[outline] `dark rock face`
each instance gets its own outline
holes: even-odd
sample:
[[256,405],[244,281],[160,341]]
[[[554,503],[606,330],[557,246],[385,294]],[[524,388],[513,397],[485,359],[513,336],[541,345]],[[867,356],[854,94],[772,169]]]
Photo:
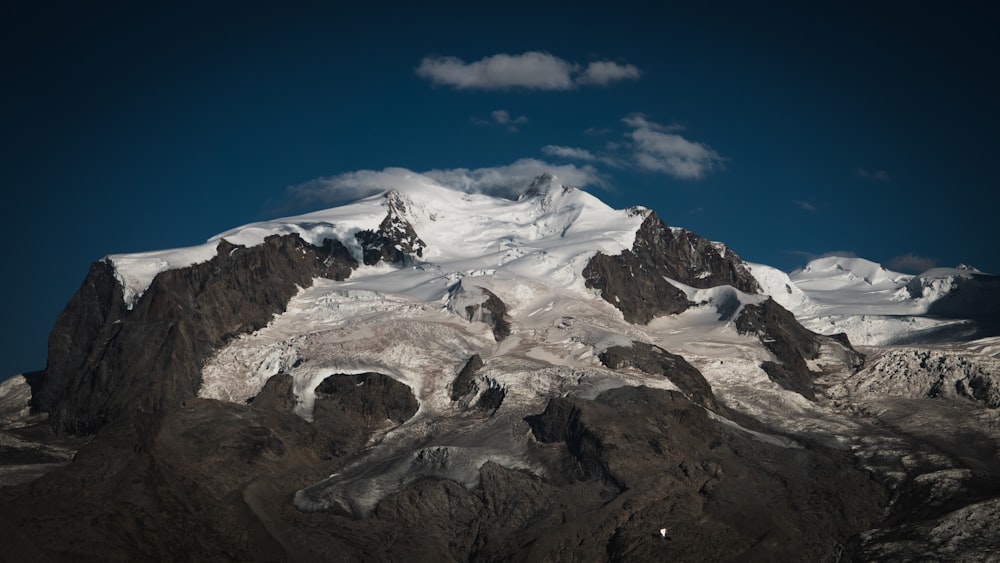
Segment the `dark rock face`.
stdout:
[[310,286],[314,277],[345,279],[357,265],[342,244],[328,239],[322,247],[311,246],[296,235],[269,236],[263,244],[247,248],[220,241],[217,254],[211,261],[160,273],[131,311],[126,309],[120,287],[109,264],[95,263],[79,291],[60,315],[49,339],[48,363],[40,390],[33,397],[34,408],[50,413],[53,424],[72,433],[92,433],[113,419],[140,408],[154,413],[195,396],[200,384],[200,366],[211,353],[230,339],[265,326],[276,313],[283,312],[290,298],[302,287]]
[[419,408],[419,404],[409,387],[385,374],[367,372],[359,374],[333,374],[323,380],[315,389],[316,397],[313,409],[313,420],[320,431],[332,436],[330,446],[333,455],[343,455],[361,448],[371,432],[389,425],[403,423],[414,415]]
[[506,314],[507,312],[505,303],[493,293],[484,288],[477,288],[482,292],[486,299],[481,304],[466,306],[466,313],[469,321],[479,320],[491,326],[496,341],[501,341],[511,334],[511,326]]
[[294,392],[294,379],[290,374],[278,373],[267,380],[264,386],[258,394],[250,400],[250,405],[253,409],[286,413],[292,413],[296,404],[296,398]]
[[396,192],[388,192],[386,196],[387,215],[376,231],[367,230],[359,232],[355,235],[362,247],[363,253],[363,260],[366,265],[374,265],[381,261],[396,264],[403,264],[410,260],[412,254],[422,258],[425,243],[419,238],[412,225],[405,219],[406,205]]
[[298,547],[284,546],[283,533],[293,522],[287,499],[300,481],[321,478],[334,467],[319,458],[322,441],[311,425],[294,414],[193,398],[187,404],[154,417],[143,414],[127,419],[119,418],[103,428],[69,466],[55,470],[29,485],[0,491],[1,512],[10,516],[10,529],[26,543],[39,547],[50,561],[179,561],[183,560],[250,561],[318,560],[304,541]]
[[604,299],[622,311],[626,321],[637,324],[644,324],[656,317],[685,311],[691,305],[683,291],[664,279],[669,278],[696,288],[707,288],[727,284],[747,293],[758,293],[761,288],[736,254],[726,248],[688,231],[671,229],[651,211],[638,231],[632,248],[616,256],[609,256],[599,253],[593,257],[583,271],[587,287],[600,289]]
[[507,392],[505,388],[492,379],[476,381],[476,375],[484,364],[479,354],[474,354],[467,362],[459,372],[451,386],[451,401],[457,401],[467,396],[474,395],[481,387],[483,389],[473,407],[480,410],[494,412],[499,409],[506,397]]
[[475,374],[484,366],[484,362],[479,354],[474,354],[461,369],[452,383],[450,396],[452,401],[457,401],[462,397],[473,391]]
[[744,306],[735,324],[739,333],[757,336],[767,349],[777,358],[778,362],[765,361],[761,366],[772,381],[784,388],[798,393],[811,400],[815,400],[815,392],[813,384],[814,373],[810,371],[806,361],[816,359],[823,344],[832,345],[840,349],[841,359],[849,369],[856,371],[864,364],[864,357],[853,348],[846,334],[841,333],[830,336],[821,335],[804,328],[792,314],[772,299],[768,299],[758,304],[748,304]]
[[[614,522],[593,525],[584,536],[592,539],[591,553],[604,552],[610,561],[832,560],[836,547],[877,521],[887,499],[884,491],[855,467],[849,454],[819,447],[785,448],[752,439],[750,435],[709,418],[706,411],[674,392],[631,387],[607,391],[594,400],[553,398],[543,413],[528,420],[537,440],[565,444],[582,480],[609,483],[619,492],[606,506],[618,514]],[[660,538],[658,529],[666,527],[669,539]],[[577,515],[577,521],[586,520],[587,515]]]
[[817,358],[820,348],[818,335],[801,326],[791,313],[769,298],[760,304],[749,304],[745,306],[736,321],[737,330],[742,334],[750,334],[757,335],[766,348],[776,356],[780,363],[764,362],[762,367],[771,379],[784,388],[798,393],[811,400],[816,399],[812,381],[813,375],[808,368],[805,360]]
[[498,410],[506,397],[507,390],[494,382],[489,382],[486,388],[480,396],[476,403],[476,407],[481,410],[494,412]]
[[662,375],[675,384],[693,402],[712,409],[718,408],[710,385],[699,370],[686,361],[683,357],[671,353],[657,346],[633,340],[632,347],[612,346],[599,355],[601,363],[611,369],[620,369],[626,367],[631,367],[652,375]]
[[361,422],[368,427],[380,427],[385,425],[387,421],[397,424],[404,422],[414,415],[420,406],[409,387],[387,375],[371,372],[358,374],[334,374],[324,379],[316,388],[317,402],[313,412],[317,417],[335,411],[345,414],[356,423]]

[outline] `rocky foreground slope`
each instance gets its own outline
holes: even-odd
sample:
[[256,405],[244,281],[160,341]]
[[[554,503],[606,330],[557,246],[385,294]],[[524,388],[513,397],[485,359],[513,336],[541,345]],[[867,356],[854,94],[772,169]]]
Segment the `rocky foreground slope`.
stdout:
[[592,196],[542,176],[515,201],[458,193],[418,176],[391,192],[321,213],[240,227],[191,249],[110,257],[96,264],[53,328],[46,371],[1,386],[0,531],[9,560],[467,561],[858,560],[929,557],[989,561],[1000,540],[989,524],[1000,500],[1000,423],[995,376],[1000,347],[992,340],[909,349],[853,348],[847,337],[813,333],[763,290],[774,284],[725,246],[667,225],[648,209],[612,210]]

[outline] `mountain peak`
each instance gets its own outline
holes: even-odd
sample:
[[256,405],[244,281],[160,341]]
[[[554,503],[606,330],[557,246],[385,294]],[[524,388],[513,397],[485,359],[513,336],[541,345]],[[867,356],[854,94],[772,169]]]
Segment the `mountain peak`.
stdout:
[[531,198],[549,194],[554,188],[563,188],[558,182],[556,176],[548,173],[543,173],[533,179],[525,191],[517,197],[517,201],[522,201]]
[[838,279],[844,282],[862,282],[869,285],[875,285],[886,282],[897,283],[908,280],[910,276],[886,269],[883,265],[861,258],[846,256],[827,256],[811,260],[802,268],[791,272],[790,276],[795,282]]

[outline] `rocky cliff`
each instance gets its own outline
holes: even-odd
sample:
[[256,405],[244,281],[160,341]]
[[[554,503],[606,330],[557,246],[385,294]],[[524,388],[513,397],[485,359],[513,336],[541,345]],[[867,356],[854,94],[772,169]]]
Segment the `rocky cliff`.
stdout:
[[54,426],[73,433],[92,433],[113,419],[141,410],[156,412],[194,397],[200,385],[200,366],[209,355],[230,339],[265,326],[300,288],[310,286],[314,277],[345,279],[357,265],[344,246],[330,239],[321,248],[308,244],[297,235],[269,236],[264,244],[251,247],[235,246],[225,241],[219,243],[215,257],[206,262],[160,273],[132,309],[126,309],[121,288],[109,263],[94,263],[85,281],[58,318],[49,339],[48,362],[39,392],[33,396],[33,407],[49,413]]
[[632,248],[613,256],[600,253],[594,256],[583,271],[587,287],[599,289],[603,298],[621,311],[628,322],[643,324],[659,316],[677,313],[686,310],[691,304],[683,290],[669,282],[668,278],[696,288],[708,288],[727,284],[747,293],[758,293],[761,287],[737,255],[722,245],[685,230],[669,228],[654,212],[650,212],[637,232]]

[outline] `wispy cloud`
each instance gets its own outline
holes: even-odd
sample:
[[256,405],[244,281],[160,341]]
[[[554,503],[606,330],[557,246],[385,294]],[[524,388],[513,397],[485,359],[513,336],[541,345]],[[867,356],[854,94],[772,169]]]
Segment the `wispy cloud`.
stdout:
[[786,250],[787,253],[796,256],[800,257],[806,262],[821,258],[833,257],[854,258],[859,258],[856,252],[848,250],[836,250],[820,253],[798,250]]
[[591,165],[578,166],[571,164],[561,164],[557,165],[533,158],[522,158],[508,165],[470,169],[463,168],[430,170],[423,174],[444,185],[459,190],[472,193],[483,193],[505,197],[514,197],[521,193],[536,178],[542,174],[550,174],[556,176],[562,184],[577,187],[588,187],[609,188],[609,181]]
[[497,54],[469,63],[455,56],[425,56],[416,69],[417,76],[430,80],[435,85],[449,86],[458,89],[501,90],[515,88],[546,90],[569,90],[581,85],[598,85],[603,86],[615,81],[639,78],[641,72],[634,65],[603,61],[590,62],[586,67],[543,52],[532,51],[519,54]]
[[908,273],[920,273],[935,267],[938,263],[934,259],[910,253],[902,255],[893,257],[886,263],[890,269]]
[[512,117],[507,110],[494,110],[491,115],[496,122],[500,124],[521,124],[527,122],[527,118],[524,116]]
[[814,255],[813,258],[841,257],[844,258],[857,258],[859,257],[857,253],[853,251],[845,250],[834,250]]
[[404,191],[417,188],[422,185],[437,184],[468,193],[481,193],[513,198],[523,192],[535,178],[542,174],[551,174],[557,177],[562,184],[570,186],[608,188],[607,179],[590,165],[578,166],[570,164],[555,165],[536,159],[524,158],[507,165],[469,169],[465,168],[437,169],[419,172],[397,167],[391,167],[380,170],[359,170],[313,180],[288,188],[289,196],[303,204],[335,204],[358,199],[393,189]]
[[578,160],[589,162],[599,162],[615,168],[620,168],[625,167],[625,163],[619,157],[605,153],[596,154],[586,149],[575,147],[552,145],[548,145],[541,148],[543,153],[559,158]]
[[597,157],[588,150],[580,148],[554,145],[548,145],[541,148],[543,153],[553,156],[588,161],[596,161]]
[[683,131],[685,127],[678,124],[674,124],[666,125],[653,122],[648,120],[645,114],[637,112],[623,117],[621,121],[628,127],[634,129],[646,128],[662,132],[676,132]]
[[524,115],[513,117],[507,110],[501,109],[491,111],[490,118],[476,117],[469,118],[473,124],[486,126],[495,125],[502,126],[511,132],[519,132],[519,126],[528,122],[528,118]]
[[679,179],[699,179],[722,164],[726,160],[716,152],[704,144],[688,140],[675,132],[682,128],[675,126],[666,126],[649,121],[642,113],[627,115],[622,121],[632,130],[625,135],[632,140],[633,158],[638,167],[646,170],[664,173]]
[[641,74],[640,70],[635,66],[630,64],[619,65],[618,63],[607,61],[590,62],[581,75],[577,77],[577,83],[582,84],[606,85],[613,81],[629,79],[638,79]]
[[607,128],[589,127],[584,130],[584,134],[590,136],[595,136],[606,135],[612,133],[612,128]]
[[854,173],[863,179],[881,182],[890,182],[891,178],[885,170],[878,169],[880,170],[871,171],[861,168],[857,168]]
[[813,212],[817,210],[816,206],[809,202],[801,200],[795,200],[793,203],[800,208],[806,211]]

